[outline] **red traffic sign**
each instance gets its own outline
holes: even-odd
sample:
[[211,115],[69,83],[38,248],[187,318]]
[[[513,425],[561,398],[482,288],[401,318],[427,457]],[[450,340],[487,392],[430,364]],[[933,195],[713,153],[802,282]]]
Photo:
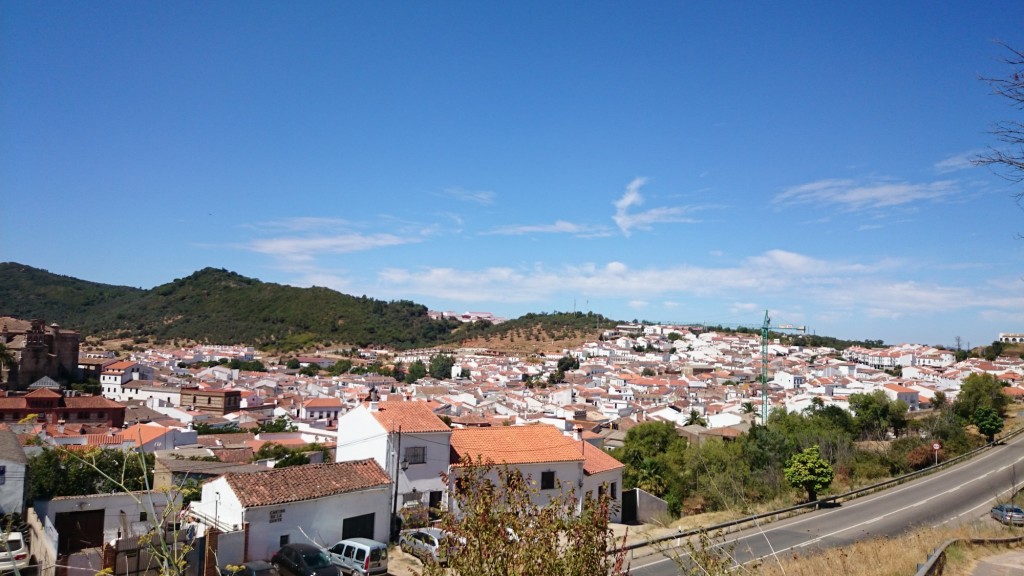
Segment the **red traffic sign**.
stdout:
[[942,447],[942,445],[940,443],[936,442],[932,444],[932,449],[937,451],[941,449]]

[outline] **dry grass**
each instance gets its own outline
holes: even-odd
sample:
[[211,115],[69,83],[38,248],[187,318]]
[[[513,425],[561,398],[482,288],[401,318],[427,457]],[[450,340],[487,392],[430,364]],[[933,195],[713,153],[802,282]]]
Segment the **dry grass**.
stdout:
[[[790,553],[780,560],[766,561],[757,569],[757,573],[770,576],[818,576],[822,574],[843,574],[849,576],[903,576],[915,574],[918,564],[925,562],[931,552],[946,540],[959,538],[1000,537],[1010,536],[1012,531],[993,522],[980,521],[972,525],[952,528],[919,529],[898,539],[882,538],[866,540],[838,549],[831,549],[814,555],[797,555]],[[945,575],[950,576],[969,575],[977,561],[1005,549],[996,547],[955,546],[948,549]]]

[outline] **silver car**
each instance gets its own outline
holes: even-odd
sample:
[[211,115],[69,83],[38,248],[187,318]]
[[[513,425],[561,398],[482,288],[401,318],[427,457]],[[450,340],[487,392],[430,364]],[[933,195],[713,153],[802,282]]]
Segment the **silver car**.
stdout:
[[1002,504],[992,508],[990,514],[991,517],[1004,524],[1017,525],[1024,525],[1024,510],[1017,506],[1012,504]]
[[447,560],[447,534],[443,529],[426,527],[428,528],[405,529],[400,532],[399,543],[401,549],[405,552],[415,556],[425,563],[432,561],[444,565]]
[[30,556],[28,547],[21,532],[17,531],[10,531],[0,541],[0,573],[12,572],[16,570],[20,572],[26,569],[30,563]]

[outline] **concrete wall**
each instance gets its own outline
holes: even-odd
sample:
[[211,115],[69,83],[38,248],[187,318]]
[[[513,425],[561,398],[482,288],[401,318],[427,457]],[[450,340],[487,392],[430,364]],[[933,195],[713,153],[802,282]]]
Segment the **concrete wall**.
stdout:
[[637,488],[637,520],[641,523],[648,523],[661,517],[668,514],[668,503],[664,500]]
[[342,462],[370,458],[374,458],[383,469],[390,470],[388,463],[388,451],[389,432],[383,429],[371,412],[364,406],[360,405],[340,417],[338,421],[338,436],[336,452],[336,462]]

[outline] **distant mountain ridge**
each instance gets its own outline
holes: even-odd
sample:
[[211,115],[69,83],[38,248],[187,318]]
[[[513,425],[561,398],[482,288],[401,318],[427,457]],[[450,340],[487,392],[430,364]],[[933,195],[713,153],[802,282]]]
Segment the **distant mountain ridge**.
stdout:
[[[87,281],[12,262],[0,263],[0,315],[26,319],[38,318],[103,339],[124,338],[162,342],[189,341],[223,344],[242,344],[285,351],[331,346],[379,346],[398,349],[457,345],[467,341],[479,346],[534,352],[542,340],[555,349],[577,344],[580,339],[597,339],[602,331],[614,328],[617,322],[595,313],[572,312],[532,313],[493,326],[486,322],[464,324],[452,319],[433,320],[425,306],[406,300],[386,301],[348,295],[323,287],[300,288],[265,282],[222,269],[207,268],[148,290]],[[852,345],[882,346],[882,341],[846,341],[821,335],[776,336],[798,345],[843,348]]]
[[431,320],[426,307],[409,301],[384,301],[347,295],[322,287],[300,288],[263,282],[222,269],[207,268],[148,290],[90,282],[17,263],[0,263],[0,316],[45,319],[99,338],[154,338],[160,341],[182,340],[291,349],[330,343],[364,346],[383,345],[399,348],[437,345],[450,340],[453,331],[461,325],[455,320]]

